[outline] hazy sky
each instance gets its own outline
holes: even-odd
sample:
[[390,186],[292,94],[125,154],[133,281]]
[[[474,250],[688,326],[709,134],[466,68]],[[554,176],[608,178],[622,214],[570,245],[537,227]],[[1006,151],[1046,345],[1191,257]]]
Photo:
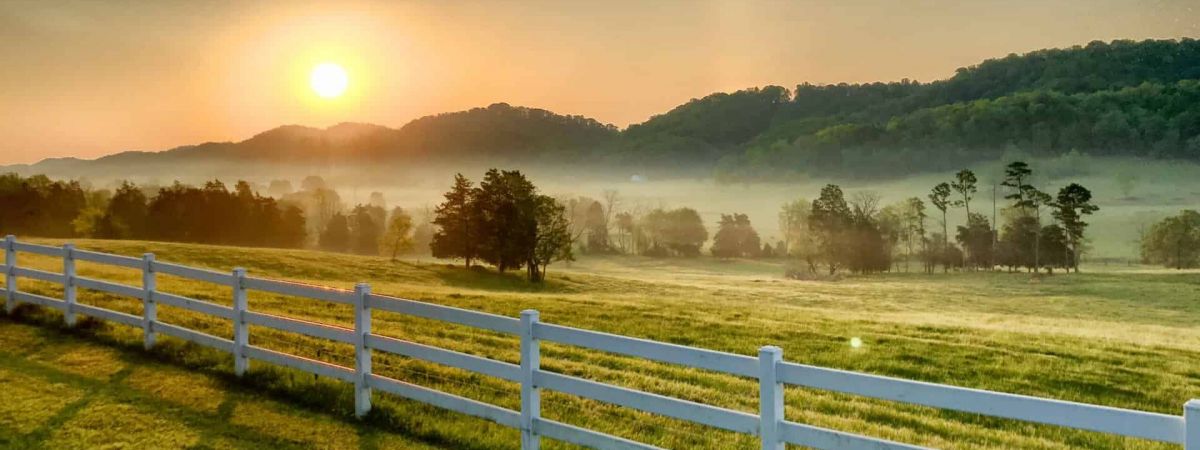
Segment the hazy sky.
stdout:
[[[1200,0],[1121,1],[900,1],[890,0],[766,2],[736,1],[424,2],[69,2],[0,0],[0,165],[60,156],[92,157],[124,150],[156,150],[205,141],[240,140],[283,123],[325,126],[348,120],[397,127],[418,116],[502,102],[588,116],[623,127],[707,93],[770,84],[888,81],[906,78],[927,81],[950,76],[956,68],[1010,53],[1087,43],[1092,40],[1200,37]],[[351,82],[345,97],[320,100],[307,85],[310,69],[325,60],[345,66]]]

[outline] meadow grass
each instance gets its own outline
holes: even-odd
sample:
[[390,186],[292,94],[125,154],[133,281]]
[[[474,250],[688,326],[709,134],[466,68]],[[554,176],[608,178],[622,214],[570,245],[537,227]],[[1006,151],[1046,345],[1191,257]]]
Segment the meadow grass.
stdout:
[[[241,265],[252,275],[350,288],[357,281],[371,282],[373,292],[513,316],[523,309],[538,309],[546,322],[750,355],[763,345],[779,345],[789,361],[947,384],[1177,414],[1185,401],[1200,394],[1200,274],[1156,271],[1098,271],[1033,279],[1027,274],[991,273],[923,274],[899,273],[826,282],[784,280],[777,264],[753,261],[673,260],[609,257],[588,259],[552,270],[545,285],[529,285],[517,276],[439,264],[313,252],[122,241],[76,241],[79,248],[129,255],[153,251],[157,259],[226,271]],[[242,430],[266,433],[275,427],[248,422],[253,418],[304,412],[315,423],[302,428],[326,440],[303,445],[335,447],[374,446],[380,439],[361,442],[365,432],[452,448],[516,448],[516,431],[386,395],[376,395],[376,407],[361,428],[353,420],[350,386],[257,362],[244,380],[231,378],[231,357],[164,337],[162,346],[139,358],[140,331],[88,321],[73,335],[87,337],[86,351],[48,350],[21,365],[68,372],[77,366],[104,377],[119,377],[149,392],[176,392],[185,382],[137,371],[143,364],[171,364],[219,378],[220,384],[207,386],[213,396],[232,388],[281,402],[272,406],[246,401],[230,407],[199,390],[183,393],[180,402],[199,415],[214,414]],[[1170,448],[1164,444],[791,387],[786,394],[788,420],[940,448]],[[549,370],[749,412],[757,410],[756,381],[560,345],[543,344],[543,366]],[[548,391],[544,396],[543,416],[669,448],[754,448],[755,439]],[[388,313],[375,312],[374,332],[516,363],[518,346],[515,337]],[[518,385],[376,351],[376,373],[515,409],[518,405]],[[349,307],[252,291],[250,309],[351,327],[353,314]],[[353,365],[350,346],[252,326],[250,343],[344,365]],[[230,288],[159,275],[159,290],[230,305]],[[160,305],[159,319],[229,338],[233,330],[226,321]],[[139,300],[80,290],[79,301],[140,315]],[[79,275],[139,285],[138,271],[80,263]],[[23,306],[15,320],[60,330],[58,313]],[[61,260],[21,254],[21,266],[59,271]],[[198,423],[184,423],[201,437],[178,431],[184,444],[201,445],[210,434]],[[60,296],[53,285],[22,280],[22,290]],[[104,351],[138,361],[106,368]],[[10,440],[28,434],[17,424],[1,430]],[[89,389],[67,383],[64,396]],[[27,394],[30,409],[38,409],[36,392]],[[848,346],[851,337],[862,338],[861,349]],[[5,320],[4,330],[25,327]],[[88,442],[89,436],[67,435],[75,441]],[[547,448],[567,448],[565,444],[548,442]]]

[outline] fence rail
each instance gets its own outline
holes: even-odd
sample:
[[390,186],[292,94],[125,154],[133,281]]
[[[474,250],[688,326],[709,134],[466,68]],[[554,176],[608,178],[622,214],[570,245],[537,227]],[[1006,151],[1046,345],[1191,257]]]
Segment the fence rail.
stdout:
[[[374,294],[364,282],[351,291],[246,276],[244,268],[227,273],[157,261],[149,253],[140,258],[80,250],[69,244],[59,247],[20,242],[10,235],[5,240],[5,311],[11,313],[18,303],[30,303],[62,311],[68,327],[74,325],[76,313],[144,330],[145,347],[153,347],[157,332],[234,355],[236,375],[243,375],[252,359],[353,383],[357,416],[370,412],[372,389],[520,429],[522,450],[538,449],[543,437],[601,449],[650,449],[658,447],[540,417],[540,392],[546,389],[712,427],[759,437],[763,449],[782,450],[787,443],[822,449],[916,449],[922,447],[787,421],[784,414],[783,387],[790,385],[991,416],[1180,444],[1191,450],[1200,450],[1200,399],[1187,402],[1179,416],[951,386],[784,362],[780,348],[767,346],[756,357],[671,344],[540,322],[537,311],[525,311],[517,318]],[[627,388],[544,370],[540,366],[540,341],[563,344],[754,379],[759,383],[759,413],[754,414]],[[371,313],[374,309],[520,336],[520,365],[371,333]],[[520,410],[513,410],[375,374],[370,370],[373,350],[453,367],[521,384]],[[351,329],[248,310],[246,290],[255,290],[355,306],[355,327]],[[355,367],[348,367],[249,345],[250,324],[355,345]],[[232,287],[232,307],[156,290],[156,272]],[[157,320],[158,303],[199,312],[232,321],[235,339],[227,339]],[[143,273],[141,288],[75,275],[75,260],[140,269]],[[142,300],[144,315],[140,316],[75,302],[76,288],[80,287]],[[63,274],[17,266],[19,252],[63,258]],[[21,277],[63,285],[63,300],[22,291],[17,283]]]

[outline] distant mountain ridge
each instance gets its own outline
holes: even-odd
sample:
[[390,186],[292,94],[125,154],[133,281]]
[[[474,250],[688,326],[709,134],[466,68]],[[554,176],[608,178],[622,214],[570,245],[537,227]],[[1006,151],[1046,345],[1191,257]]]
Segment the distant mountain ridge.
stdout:
[[275,163],[328,164],[407,162],[584,162],[637,167],[707,167],[721,177],[732,179],[781,178],[804,172],[852,172],[868,176],[927,170],[989,158],[1014,149],[1032,155],[1055,155],[1070,152],[1176,158],[1200,160],[1200,58],[1200,40],[1164,40],[1096,42],[1065,49],[1050,49],[986,60],[939,81],[824,85],[800,84],[793,91],[776,85],[711,95],[688,102],[624,130],[586,117],[557,114],[546,110],[498,103],[487,107],[422,117],[395,129],[373,124],[343,123],[323,129],[294,125],[271,129],[240,142],[212,142],[155,152],[125,152],[90,160],[68,158],[48,159],[26,168],[29,172],[111,167],[122,170],[198,162],[257,161]]
[[398,129],[373,124],[345,122],[322,129],[297,125],[286,125],[271,129],[239,142],[213,142],[178,147],[160,152],[128,151],[89,160],[70,158],[47,159],[30,167],[64,168],[81,165],[104,166],[122,166],[148,164],[262,160],[281,163],[343,163],[400,160],[411,158],[447,158],[483,151],[500,152],[515,157],[552,150],[558,151],[611,143],[618,135],[616,127],[578,116],[566,116],[535,108],[515,107],[501,102],[487,107],[417,119]]

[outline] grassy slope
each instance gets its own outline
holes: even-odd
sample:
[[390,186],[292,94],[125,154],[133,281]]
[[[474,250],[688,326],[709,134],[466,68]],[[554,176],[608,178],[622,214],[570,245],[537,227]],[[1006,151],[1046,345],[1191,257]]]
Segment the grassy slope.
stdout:
[[[781,346],[791,361],[974,387],[1178,414],[1184,401],[1200,394],[1200,332],[1193,325],[1200,314],[1200,276],[1193,274],[1107,272],[1053,277],[1035,283],[1021,274],[892,275],[830,283],[780,280],[776,268],[766,264],[610,259],[585,260],[564,271],[552,266],[550,283],[534,288],[514,277],[464,271],[457,267],[300,251],[266,250],[132,242],[78,241],[78,247],[131,255],[151,250],[162,260],[227,270],[238,264],[254,274],[349,288],[355,281],[370,281],[376,292],[515,316],[522,308],[540,309],[544,321],[746,354],[767,343]],[[787,392],[789,419],[919,444],[947,448],[1166,448],[1152,443],[793,388]],[[752,381],[555,345],[545,345],[543,363],[548,369],[747,411],[756,411],[756,386]],[[751,448],[754,440],[549,392],[544,400],[544,415],[667,447]],[[383,398],[370,421],[380,429],[401,430],[426,442],[464,448],[513,448],[516,432],[397,399]],[[510,337],[389,314],[375,315],[376,332],[513,362],[517,362],[516,341]],[[510,383],[396,357],[376,355],[377,372],[515,409],[519,390]],[[345,386],[258,364],[246,384],[339,417],[349,416],[351,398]],[[350,326],[350,308],[252,292],[250,308]],[[348,365],[353,358],[350,347],[254,328],[252,343]],[[195,369],[228,373],[229,357],[191,349],[168,340],[154,355]],[[229,289],[160,276],[159,289],[228,304]],[[230,326],[222,321],[162,306],[159,319],[230,336]],[[137,283],[141,280],[135,271],[79,264],[80,275]],[[114,344],[137,347],[139,331],[97,327],[85,333]],[[81,292],[81,301],[139,314],[137,300]],[[60,261],[23,255],[22,264],[57,271]],[[53,313],[24,311],[25,321],[55,321]],[[23,289],[57,295],[53,286],[23,281]],[[845,343],[854,335],[866,341],[862,349],[852,349]]]

